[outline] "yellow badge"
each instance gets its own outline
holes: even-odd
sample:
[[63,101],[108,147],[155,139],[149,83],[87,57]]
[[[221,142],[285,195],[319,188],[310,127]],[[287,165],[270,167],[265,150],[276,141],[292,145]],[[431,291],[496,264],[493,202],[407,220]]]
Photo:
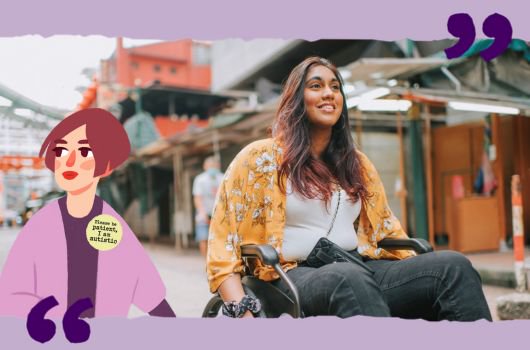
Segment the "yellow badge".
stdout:
[[119,221],[111,215],[103,214],[95,217],[90,221],[86,229],[86,234],[88,242],[92,247],[100,251],[105,251],[113,249],[119,244],[122,238],[122,227]]

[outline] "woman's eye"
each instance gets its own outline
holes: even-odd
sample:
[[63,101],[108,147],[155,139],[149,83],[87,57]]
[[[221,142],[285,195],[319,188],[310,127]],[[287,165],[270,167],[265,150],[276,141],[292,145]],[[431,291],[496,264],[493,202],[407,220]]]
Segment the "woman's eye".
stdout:
[[56,157],[63,157],[67,155],[68,155],[69,151],[66,148],[62,147],[57,147],[52,150],[55,154]]
[[311,83],[310,88],[320,88],[320,84],[316,83],[312,84]]
[[338,91],[340,90],[340,87],[338,86],[332,86],[332,89]]
[[91,149],[89,148],[84,147],[79,149],[83,158],[84,156],[85,158],[89,157],[93,157],[93,153]]

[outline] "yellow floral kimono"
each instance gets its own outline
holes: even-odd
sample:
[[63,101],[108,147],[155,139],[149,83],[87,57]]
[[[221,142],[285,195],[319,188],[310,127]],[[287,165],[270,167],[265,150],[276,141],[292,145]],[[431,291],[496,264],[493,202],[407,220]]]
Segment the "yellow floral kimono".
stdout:
[[[238,154],[227,170],[218,192],[209,232],[208,244],[207,267],[208,279],[211,292],[215,292],[223,281],[234,273],[240,273],[244,270],[240,254],[240,244],[262,244],[267,243],[273,246],[280,255],[280,261],[285,271],[296,267],[296,262],[285,261],[281,253],[283,238],[283,230],[286,219],[285,206],[287,197],[279,188],[278,170],[282,159],[282,149],[273,138],[252,142]],[[363,153],[358,152],[367,189],[371,195],[362,206],[357,229],[359,254],[375,259],[401,259],[414,255],[413,251],[387,251],[378,247],[377,242],[384,238],[408,238],[398,221],[389,208],[383,186],[375,167]],[[271,281],[279,277],[273,268],[257,264],[253,272],[260,280]]]

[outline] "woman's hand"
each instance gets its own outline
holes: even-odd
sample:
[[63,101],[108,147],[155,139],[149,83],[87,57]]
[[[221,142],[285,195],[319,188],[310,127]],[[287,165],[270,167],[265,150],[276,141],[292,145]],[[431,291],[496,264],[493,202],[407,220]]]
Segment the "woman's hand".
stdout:
[[246,311],[244,315],[240,318],[254,318],[254,316],[250,311]]
[[[220,295],[224,302],[229,302],[234,301],[239,303],[245,295],[245,293],[241,282],[241,278],[239,274],[234,274],[226,279],[220,286],[218,291]],[[248,309],[242,317],[243,318],[253,318],[254,316]]]

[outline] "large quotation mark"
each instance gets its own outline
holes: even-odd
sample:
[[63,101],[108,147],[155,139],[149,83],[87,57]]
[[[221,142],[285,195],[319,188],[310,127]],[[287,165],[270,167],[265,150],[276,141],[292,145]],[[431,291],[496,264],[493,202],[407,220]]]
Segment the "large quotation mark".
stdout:
[[93,308],[93,304],[89,298],[79,300],[69,307],[64,316],[62,323],[66,338],[72,343],[81,343],[87,341],[90,335],[90,327],[88,323],[84,321],[79,318],[82,313],[87,310]]
[[[511,41],[513,32],[511,24],[507,18],[497,13],[494,13],[486,18],[483,24],[483,33],[487,36],[494,39],[491,45],[487,48],[481,51],[480,55],[484,60],[489,61],[503,53],[507,48]],[[446,56],[450,59],[462,56],[472,45],[476,37],[475,27],[471,16],[466,13],[458,13],[450,16],[447,23],[448,31],[455,37],[459,38],[459,41],[452,47],[445,49]]]
[[[33,307],[28,315],[26,326],[29,334],[32,339],[41,343],[45,343],[52,339],[56,332],[56,326],[53,321],[44,318],[47,312],[57,305],[59,305],[55,297],[51,296],[42,300]],[[74,343],[81,343],[87,341],[90,335],[90,327],[88,323],[78,318],[86,310],[93,308],[93,304],[89,298],[85,298],[77,301],[69,307],[64,316],[62,322],[65,335],[69,342]]]
[[483,50],[480,54],[484,60],[488,61],[500,55],[507,48],[511,41],[513,32],[510,22],[507,18],[499,14],[495,13],[487,17],[483,24],[483,33],[487,36],[495,39],[491,45],[487,49]]
[[33,307],[28,315],[26,325],[29,335],[36,341],[43,343],[47,342],[53,338],[56,332],[56,327],[53,321],[44,318],[44,317],[48,311],[59,304],[53,295],[41,300],[41,301]]
[[469,48],[473,43],[476,37],[475,28],[472,17],[466,13],[458,13],[450,16],[448,20],[447,27],[449,32],[455,37],[460,39],[455,45],[449,48],[445,49],[446,54],[447,58],[451,59],[462,56]]

